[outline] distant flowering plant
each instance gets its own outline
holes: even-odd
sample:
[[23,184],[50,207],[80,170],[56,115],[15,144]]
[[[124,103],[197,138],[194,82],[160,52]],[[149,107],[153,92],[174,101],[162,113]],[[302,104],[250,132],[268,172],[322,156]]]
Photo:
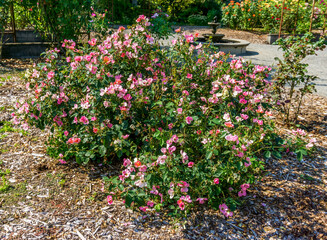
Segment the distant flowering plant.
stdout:
[[126,206],[146,212],[166,208],[176,212],[188,210],[198,205],[207,205],[222,212],[226,216],[232,216],[232,211],[236,208],[238,199],[244,196],[250,185],[256,181],[263,163],[258,157],[272,137],[270,102],[267,93],[270,84],[265,78],[271,69],[246,62],[241,57],[227,61],[230,56],[222,52],[209,53],[204,46],[195,42],[194,36],[181,34],[179,38],[174,40],[172,49],[159,48],[148,28],[151,24],[146,16],[140,16],[130,32],[125,32],[122,26],[102,42],[93,39],[84,47],[78,48],[73,41],[65,40],[62,45],[66,50],[66,58],[60,58],[58,49],[48,51],[45,56],[45,61],[26,73],[27,87],[31,96],[14,104],[17,110],[13,115],[13,121],[26,129],[30,125],[43,129],[48,127],[52,133],[47,142],[50,156],[58,158],[60,162],[72,160],[82,163],[93,161],[103,162],[122,161],[120,176],[108,178],[106,183],[108,205],[114,203],[117,198],[124,198]]
[[[249,30],[255,28],[262,28],[266,31],[272,33],[278,33],[281,19],[281,13],[283,9],[283,29],[287,32],[292,32],[296,29],[296,33],[304,33],[308,31],[310,22],[311,10],[312,6],[308,5],[306,1],[302,0],[296,1],[286,1],[283,8],[283,0],[261,0],[255,1],[249,0],[235,1],[231,0],[227,5],[223,7],[222,22],[227,26],[233,29],[238,29]],[[314,29],[322,28],[324,20],[323,15],[318,15],[326,10],[326,4],[322,1],[317,1],[314,10],[314,18],[313,25]]]
[[89,33],[93,32],[97,38],[101,39],[105,38],[108,34],[109,32],[108,30],[110,26],[109,18],[107,15],[108,12],[106,8],[103,13],[97,12],[92,6],[91,8],[92,12],[90,16],[90,20],[88,22],[87,29]]
[[171,23],[169,20],[170,18],[170,16],[162,11],[161,9],[157,9],[154,14],[153,14],[149,20],[151,24],[150,23],[149,29],[152,34],[158,39],[167,39],[173,33]]

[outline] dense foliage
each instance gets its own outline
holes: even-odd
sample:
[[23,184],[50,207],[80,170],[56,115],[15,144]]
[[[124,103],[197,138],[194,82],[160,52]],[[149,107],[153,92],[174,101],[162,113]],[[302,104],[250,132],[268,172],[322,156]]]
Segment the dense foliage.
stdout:
[[265,78],[271,69],[255,65],[238,58],[227,61],[230,56],[222,52],[214,53],[207,51],[207,46],[196,43],[194,35],[182,35],[177,39],[173,40],[171,49],[165,50],[156,43],[148,29],[151,24],[145,16],[140,16],[137,20],[138,24],[127,34],[122,26],[100,44],[93,38],[85,47],[77,48],[74,41],[64,40],[63,46],[66,50],[66,57],[61,60],[57,48],[46,53],[46,62],[41,63],[26,74],[27,88],[30,92],[29,97],[16,103],[17,112],[13,113],[14,123],[19,124],[26,130],[31,125],[43,129],[47,127],[51,129],[48,145],[48,153],[62,163],[73,160],[83,164],[92,161],[110,163],[115,160],[123,163],[121,176],[108,179],[108,203],[120,196],[124,198],[127,206],[137,207],[142,210],[168,208],[176,211],[189,209],[199,204],[206,204],[221,211],[225,216],[231,216],[240,199],[247,194],[247,190],[257,179],[263,167],[263,162],[257,157],[264,152],[267,158],[272,154],[280,158],[280,153],[288,148],[287,143],[274,135],[269,101],[267,93],[270,84]]
[[56,41],[61,41],[66,38],[73,39],[77,40],[80,34],[87,29],[87,25],[90,19],[92,2],[89,0],[72,0],[68,1],[64,0],[49,0],[45,1],[31,0],[25,0],[18,4],[23,5],[25,12],[29,13],[28,14],[28,18],[32,25],[35,29],[51,38]]
[[[242,1],[230,1],[230,3],[223,8],[223,16],[222,20],[225,25],[231,28],[247,30],[261,27],[266,31],[274,33],[278,32],[281,18],[282,2],[281,0],[246,0]],[[283,30],[287,32],[292,32],[296,27],[296,32],[301,33],[307,32],[309,28],[311,12],[311,5],[303,1],[299,1],[299,6],[297,9],[298,1],[286,1],[284,7]],[[322,28],[324,20],[324,15],[318,15],[326,10],[326,5],[324,1],[319,1],[316,5],[314,12],[313,25],[313,29]]]

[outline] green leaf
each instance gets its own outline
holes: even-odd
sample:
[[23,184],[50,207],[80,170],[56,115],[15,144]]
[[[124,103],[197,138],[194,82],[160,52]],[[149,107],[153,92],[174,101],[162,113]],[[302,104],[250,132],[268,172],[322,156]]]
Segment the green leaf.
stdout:
[[212,156],[213,152],[211,151],[209,152],[207,152],[206,157],[206,159],[210,159]]
[[145,200],[142,198],[136,197],[135,200],[135,202],[139,204],[140,205],[145,205]]
[[153,136],[158,139],[159,136],[160,138],[160,131],[158,129],[154,134]]
[[238,170],[240,170],[242,165],[241,162],[237,162],[236,165]]
[[301,151],[299,151],[295,154],[297,154],[297,158],[300,162],[303,158],[303,152]]
[[105,155],[107,150],[105,146],[103,145],[102,144],[99,148],[99,152],[102,158],[104,155]]
[[222,175],[223,171],[221,170],[217,170],[213,176],[216,177],[220,177]]
[[126,198],[125,199],[125,205],[128,207],[130,207],[133,201],[133,199],[131,195],[127,194]]
[[220,120],[215,118],[215,119],[212,120],[212,122],[216,124],[220,124],[221,121]]
[[115,177],[111,179],[111,182],[114,184],[118,184],[119,180],[118,181],[118,177]]
[[281,156],[280,152],[276,151],[273,151],[272,153],[274,157],[279,158],[277,159],[281,159],[282,158],[282,154]]
[[125,189],[123,185],[121,184],[119,184],[118,187],[119,190],[123,191]]
[[155,205],[154,209],[157,211],[161,211],[160,210],[162,206],[162,204],[159,204]]
[[163,105],[163,102],[162,101],[158,101],[153,105]]
[[264,157],[267,159],[271,157],[271,152],[269,151],[267,151],[264,153]]

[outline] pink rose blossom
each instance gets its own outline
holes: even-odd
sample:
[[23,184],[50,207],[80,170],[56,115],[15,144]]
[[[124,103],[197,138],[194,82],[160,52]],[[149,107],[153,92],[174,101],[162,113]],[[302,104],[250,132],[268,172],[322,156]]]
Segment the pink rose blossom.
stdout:
[[146,207],[141,207],[143,206],[139,207],[139,208],[141,211],[146,212],[148,208],[149,207],[144,206]]
[[186,122],[187,124],[191,124],[191,123],[193,120],[193,118],[189,116],[187,117],[186,118]]
[[152,207],[154,206],[154,202],[150,201],[148,201],[147,204],[147,206]]
[[110,206],[113,202],[113,199],[111,195],[108,195],[107,197],[107,201]]
[[243,190],[242,188],[242,190],[238,192],[238,195],[239,197],[246,196],[246,190]]
[[88,117],[82,116],[79,121],[86,125],[89,124],[89,120],[86,118]]
[[181,199],[177,201],[177,203],[180,209],[183,210],[184,210],[185,206],[185,204]]
[[245,167],[248,167],[252,164],[249,158],[247,158],[247,161],[249,161],[244,163]]
[[67,162],[62,159],[59,159],[59,162],[62,164],[66,164]]
[[199,203],[200,204],[204,204],[206,200],[207,201],[209,199],[206,198],[197,198],[196,202],[197,200]]
[[219,178],[215,178],[214,181],[215,184],[219,184]]
[[52,71],[50,71],[47,76],[49,80],[53,78],[54,76],[54,72]]

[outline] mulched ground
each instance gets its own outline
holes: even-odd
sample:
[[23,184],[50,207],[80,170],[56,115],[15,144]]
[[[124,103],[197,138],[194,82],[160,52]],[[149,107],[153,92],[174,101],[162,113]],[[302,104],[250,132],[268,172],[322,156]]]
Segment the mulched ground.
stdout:
[[[143,215],[124,208],[122,201],[109,206],[106,202],[105,196],[100,190],[102,177],[116,174],[119,169],[115,166],[100,166],[96,165],[82,166],[75,164],[62,165],[45,155],[45,142],[48,132],[32,129],[27,135],[18,130],[9,131],[0,136],[0,170],[10,169],[10,174],[5,175],[10,187],[6,193],[0,193],[0,239],[327,239],[327,111],[327,98],[311,95],[305,99],[299,124],[307,130],[310,137],[317,138],[317,154],[298,163],[295,157],[288,156],[281,159],[266,159],[266,172],[262,181],[252,187],[241,208],[235,212],[234,218],[226,219],[218,212],[206,209],[200,209],[181,221],[172,220],[164,213]],[[0,129],[10,118],[13,103],[26,95],[25,88],[20,79],[21,70],[32,64],[28,61],[6,60],[0,68]],[[280,134],[290,134],[290,130],[279,124]]]

